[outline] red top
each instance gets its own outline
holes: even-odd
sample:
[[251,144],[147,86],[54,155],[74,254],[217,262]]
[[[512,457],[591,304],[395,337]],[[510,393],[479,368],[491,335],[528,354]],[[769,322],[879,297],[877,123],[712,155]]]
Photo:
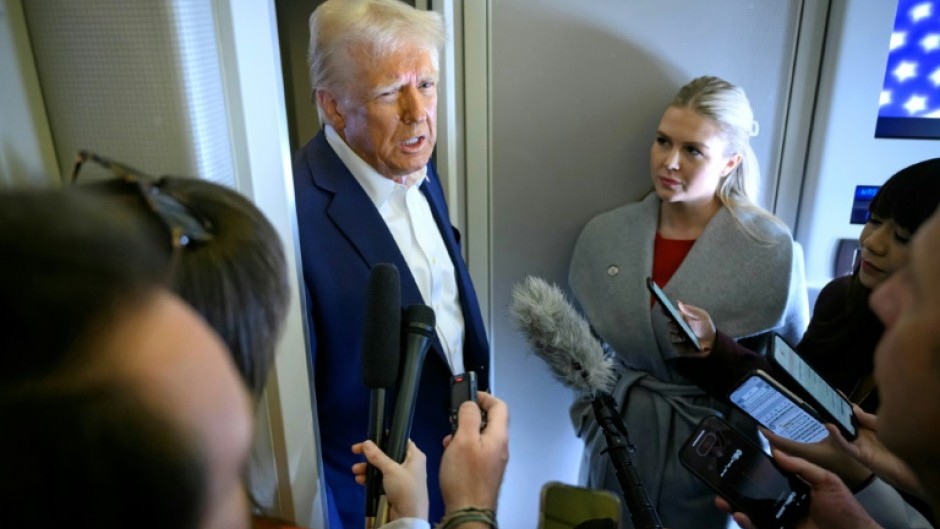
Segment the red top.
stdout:
[[691,249],[695,242],[695,239],[689,240],[665,239],[657,233],[654,240],[654,251],[652,273],[652,278],[660,287],[664,287],[672,277]]

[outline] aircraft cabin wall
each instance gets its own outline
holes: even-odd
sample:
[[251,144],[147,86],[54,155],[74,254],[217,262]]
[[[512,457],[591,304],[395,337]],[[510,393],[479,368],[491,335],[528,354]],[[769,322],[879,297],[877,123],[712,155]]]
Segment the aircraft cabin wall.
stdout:
[[[549,480],[577,481],[581,442],[575,438],[567,411],[573,395],[553,380],[506,318],[511,286],[528,274],[538,275],[567,287],[567,262],[580,227],[595,214],[639,198],[650,189],[649,148],[661,112],[679,86],[697,75],[717,74],[746,88],[761,128],[753,143],[765,177],[760,202],[786,220],[804,248],[809,289],[818,289],[830,279],[836,241],[858,236],[859,227],[848,223],[854,186],[881,183],[899,168],[940,152],[932,140],[874,139],[874,123],[896,3],[849,0],[715,0],[597,0],[434,0],[417,5],[453,12],[458,125],[451,141],[460,155],[449,196],[465,235],[466,253],[487,320],[493,350],[494,391],[512,407],[511,460],[501,498],[500,524],[506,527],[536,527],[539,487]],[[272,0],[265,2],[211,2],[212,10],[203,12],[211,65],[199,73],[213,76],[189,102],[166,103],[187,124],[173,141],[217,134],[218,150],[182,152],[179,166],[159,165],[169,157],[153,155],[144,142],[170,121],[153,121],[167,109],[110,116],[113,133],[134,122],[135,144],[119,137],[98,147],[116,158],[160,171],[186,173],[205,178],[228,171],[236,176],[228,182],[254,198],[275,222],[293,259],[295,239],[289,155],[311,135],[312,106],[300,112],[310,90],[295,48],[305,45],[304,27],[312,5]],[[4,0],[0,6],[0,88],[0,186],[55,183],[75,148],[87,146],[85,136],[62,130],[65,114],[101,90],[133,102],[133,85],[94,79],[108,65],[106,56],[93,57],[101,69],[54,82],[48,65],[67,56],[68,39],[43,52],[42,38],[25,19],[55,0]],[[278,506],[305,526],[324,527],[317,497],[315,427],[312,423],[300,299],[295,299],[275,374],[267,442],[277,455]],[[194,73],[176,64],[174,86],[183,88]],[[134,56],[149,62],[148,45]],[[76,128],[97,118],[79,115]],[[191,11],[211,4],[185,2]],[[294,19],[289,37],[284,19]]]

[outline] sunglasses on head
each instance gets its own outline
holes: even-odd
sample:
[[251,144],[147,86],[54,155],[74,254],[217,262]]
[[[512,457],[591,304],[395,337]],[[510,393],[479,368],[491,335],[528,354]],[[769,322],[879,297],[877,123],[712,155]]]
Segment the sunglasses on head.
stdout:
[[158,179],[125,165],[87,151],[78,151],[70,177],[70,185],[75,185],[81,168],[86,162],[91,161],[109,170],[114,176],[137,189],[141,198],[157,218],[165,225],[171,236],[171,246],[174,252],[193,243],[204,243],[213,240],[212,224],[199,216],[191,209],[161,188],[162,178]]

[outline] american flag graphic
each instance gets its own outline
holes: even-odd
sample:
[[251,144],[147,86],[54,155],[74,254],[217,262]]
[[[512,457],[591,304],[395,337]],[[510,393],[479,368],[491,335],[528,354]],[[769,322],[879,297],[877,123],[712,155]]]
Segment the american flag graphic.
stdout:
[[879,105],[879,117],[894,118],[940,118],[940,0],[899,0],[894,27],[890,40],[889,55]]

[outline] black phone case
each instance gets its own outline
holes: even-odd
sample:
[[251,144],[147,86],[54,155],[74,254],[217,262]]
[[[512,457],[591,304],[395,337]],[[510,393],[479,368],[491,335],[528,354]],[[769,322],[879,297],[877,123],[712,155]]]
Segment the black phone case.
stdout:
[[[810,487],[796,475],[779,468],[775,461],[759,447],[737,431],[726,422],[715,416],[709,416],[702,420],[680,450],[679,457],[681,464],[729,502],[735,511],[747,514],[758,528],[767,529],[791,529],[805,516],[809,508]],[[775,520],[773,513],[776,509],[772,500],[752,504],[760,506],[759,510],[742,504],[738,501],[739,491],[724,490],[721,482],[723,475],[716,479],[711,476],[703,475],[698,460],[690,460],[689,453],[696,450],[692,445],[699,436],[707,433],[722,434],[734,442],[728,446],[738,447],[742,450],[747,449],[749,454],[759,459],[765,458],[774,469],[787,481],[789,489],[796,496],[783,519]]]
[[[455,375],[451,378],[451,394],[450,415],[451,433],[455,433],[458,427],[458,411],[462,403],[468,401],[476,402],[477,383],[476,374],[473,370],[466,373]],[[486,411],[481,409],[482,418],[481,431],[486,425]]]
[[[858,435],[857,431],[858,427],[857,421],[853,413],[852,422],[856,429],[855,433],[849,431],[829,413],[827,409],[819,403],[817,398],[808,390],[778,362],[775,355],[776,347],[776,341],[778,337],[786,343],[786,341],[774,333],[770,348],[766,355],[770,364],[786,378],[782,382],[794,388],[800,388],[793,393],[798,393],[802,400],[806,401],[808,406],[812,407],[821,420],[836,425],[843,436],[850,441],[856,439]],[[794,354],[798,354],[793,347],[787,344]],[[830,385],[829,385],[833,391],[838,391]],[[845,399],[851,407],[851,402]],[[811,365],[809,369],[813,369]],[[819,376],[821,376],[813,370]]]

